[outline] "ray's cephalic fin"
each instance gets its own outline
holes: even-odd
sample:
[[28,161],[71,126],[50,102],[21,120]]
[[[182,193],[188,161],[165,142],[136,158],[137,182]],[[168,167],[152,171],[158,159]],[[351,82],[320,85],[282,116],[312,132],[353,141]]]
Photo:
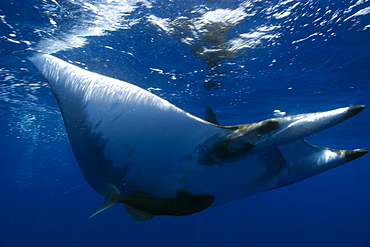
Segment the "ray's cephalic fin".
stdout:
[[[346,107],[328,111],[302,114],[278,118],[273,118],[254,123],[231,126],[218,126],[230,130],[230,132],[221,133],[210,138],[204,144],[198,155],[199,162],[207,163],[214,163],[221,165],[243,159],[250,153],[271,147],[293,142],[296,140],[303,140],[303,138],[328,128],[348,119],[360,113],[366,106],[361,105],[356,106]],[[288,144],[293,147],[296,145]]]
[[282,172],[279,179],[279,183],[276,188],[282,187],[294,183],[344,164],[348,162],[361,157],[369,152],[369,149],[339,150],[323,147],[315,146],[308,143],[303,139],[300,139],[277,147],[277,149],[280,153],[284,154],[284,158],[287,165],[286,172]]

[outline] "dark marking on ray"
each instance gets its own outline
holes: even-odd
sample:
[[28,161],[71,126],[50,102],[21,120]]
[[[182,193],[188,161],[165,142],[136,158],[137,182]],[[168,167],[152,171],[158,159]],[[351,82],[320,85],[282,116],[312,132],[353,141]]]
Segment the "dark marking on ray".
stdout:
[[236,141],[232,138],[219,138],[210,149],[208,149],[206,153],[210,154],[208,155],[213,155],[221,159],[230,159],[250,151],[256,146],[250,143],[245,143],[239,147],[232,146],[233,142],[235,142]]
[[257,129],[262,133],[267,133],[269,132],[277,129],[279,125],[279,121],[275,119],[268,119],[270,120],[266,120],[262,122],[262,126],[261,126]]
[[86,180],[94,190],[101,194],[105,193],[106,184],[111,181],[123,181],[128,171],[126,166],[114,175],[114,172],[110,172],[113,166],[111,159],[105,155],[105,150],[107,143],[107,141],[101,132],[94,131],[94,129],[100,125],[102,121],[100,121],[92,127],[88,121],[87,104],[83,102],[83,96],[66,95],[62,94],[58,95],[53,89],[53,91],[56,96],[64,121],[73,152],[78,163],[81,171]]
[[[87,114],[85,110],[87,104],[84,104],[76,97],[69,96],[68,100],[63,100],[63,98],[68,96],[59,95],[57,98],[64,120],[71,146],[81,171],[91,187],[101,194],[105,194],[105,186],[108,180],[107,170],[111,165],[111,160],[103,154],[104,153],[106,142],[102,137],[102,133],[94,133],[92,130],[92,126],[89,126],[86,120],[87,118]],[[63,102],[68,102],[68,104],[64,104]]]

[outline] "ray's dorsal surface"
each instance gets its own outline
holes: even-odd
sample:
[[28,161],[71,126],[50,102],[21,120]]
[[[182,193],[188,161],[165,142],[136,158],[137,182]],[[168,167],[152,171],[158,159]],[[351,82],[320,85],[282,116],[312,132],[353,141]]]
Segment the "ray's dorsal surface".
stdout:
[[157,215],[186,215],[200,211],[208,207],[222,204],[248,196],[294,183],[358,158],[367,153],[368,149],[338,150],[313,146],[305,142],[303,138],[339,123],[361,112],[365,106],[346,107],[324,112],[320,112],[270,119],[255,123],[232,126],[217,126],[217,120],[212,111],[208,108],[208,122],[198,118],[178,108],[167,101],[147,91],[129,83],[87,71],[50,55],[36,55],[30,59],[43,74],[51,86],[60,107],[74,154],[84,176],[93,189],[106,196],[108,203],[101,206],[94,215],[119,202],[124,203],[126,211],[137,221],[145,221]]

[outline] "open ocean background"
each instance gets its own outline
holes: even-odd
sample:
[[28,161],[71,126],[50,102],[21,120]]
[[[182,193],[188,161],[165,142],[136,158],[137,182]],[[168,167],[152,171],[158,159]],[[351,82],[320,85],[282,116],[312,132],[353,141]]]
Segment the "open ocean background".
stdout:
[[250,197],[185,217],[157,217],[145,223],[135,224],[121,206],[116,206],[92,219],[87,219],[104,199],[87,185],[72,154],[57,103],[46,81],[27,58],[38,52],[49,53],[89,70],[129,82],[151,91],[192,114],[204,118],[205,105],[211,106],[217,115],[221,125],[233,125],[258,121],[276,116],[328,110],[352,105],[365,104],[368,108],[353,118],[307,139],[312,144],[341,149],[370,148],[370,0],[337,0],[285,1],[141,0],[0,0],[0,246],[60,247],[95,246],[174,246],[179,247],[218,246],[279,247],[308,246],[370,247],[370,155],[293,185]]

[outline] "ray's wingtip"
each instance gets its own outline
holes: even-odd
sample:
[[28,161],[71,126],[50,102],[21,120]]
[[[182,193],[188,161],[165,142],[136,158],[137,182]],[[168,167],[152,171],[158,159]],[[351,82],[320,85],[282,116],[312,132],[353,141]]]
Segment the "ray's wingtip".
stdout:
[[41,56],[37,54],[29,57],[26,58],[33,63],[34,63],[38,56]]
[[347,113],[346,119],[350,118],[356,115],[361,112],[361,111],[365,109],[365,105],[359,105],[355,106],[352,106],[348,108],[348,112]]
[[50,60],[50,56],[48,56],[47,54],[39,53],[38,53],[34,55],[27,58],[28,60],[32,62],[35,67],[40,70],[42,70],[43,66],[45,65],[47,61],[46,59],[49,57]]
[[46,56],[48,54],[40,53],[36,53],[31,56],[27,57],[27,59],[32,61],[33,60]]
[[345,151],[344,156],[348,159],[353,160],[359,158],[363,156],[369,152],[369,149],[364,148],[362,149],[349,150]]

